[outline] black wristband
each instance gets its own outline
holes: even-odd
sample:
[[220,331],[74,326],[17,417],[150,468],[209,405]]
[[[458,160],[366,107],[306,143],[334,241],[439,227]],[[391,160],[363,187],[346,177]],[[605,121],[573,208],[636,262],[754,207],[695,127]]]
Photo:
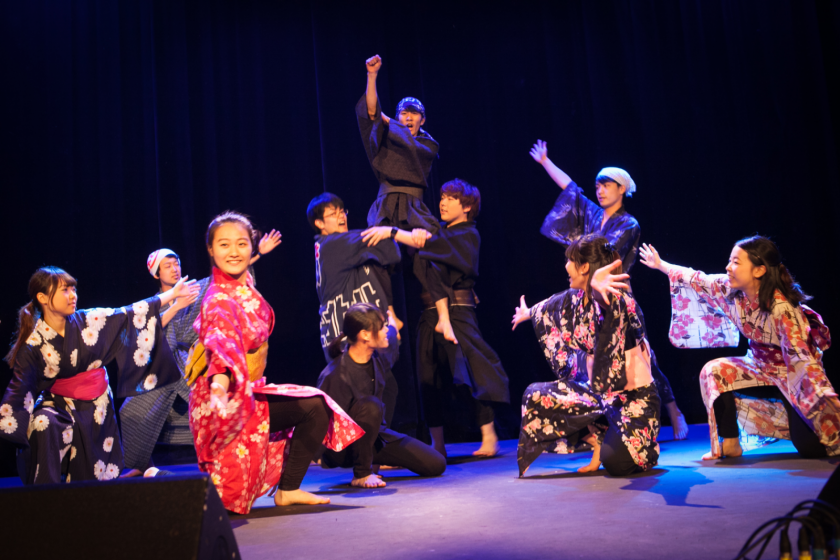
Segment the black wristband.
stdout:
[[395,238],[399,230],[399,228],[397,227],[392,227],[390,235],[390,238],[393,239]]

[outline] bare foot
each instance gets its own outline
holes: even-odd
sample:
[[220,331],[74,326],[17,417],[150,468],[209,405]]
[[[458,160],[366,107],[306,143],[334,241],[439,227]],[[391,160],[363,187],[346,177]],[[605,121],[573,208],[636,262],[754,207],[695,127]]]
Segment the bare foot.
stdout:
[[683,440],[687,438],[688,434],[688,426],[683,415],[678,408],[674,400],[666,405],[672,425],[674,437],[675,440]]
[[601,465],[601,461],[594,459],[588,465],[578,468],[577,472],[581,473],[594,472],[599,469]]
[[709,460],[713,460],[718,459],[721,457],[720,456],[711,451],[702,456],[702,460],[706,461]]
[[351,481],[351,486],[361,488],[380,488],[386,486],[386,482],[381,479],[378,475],[372,474],[362,478],[353,478]]
[[449,341],[455,344],[459,344],[455,334],[450,322],[448,321],[439,320],[435,328],[436,332],[443,334],[444,338]]
[[397,470],[403,467],[384,465],[375,465],[375,472],[377,472],[380,470]]
[[124,471],[120,476],[120,478],[125,478],[142,476],[144,472],[137,469],[129,469],[131,470]]
[[494,457],[499,451],[498,438],[494,428],[494,422],[489,423],[481,426],[482,436],[482,446],[472,454],[475,456],[484,457]]
[[276,506],[285,506],[298,504],[309,505],[330,504],[330,498],[324,498],[308,492],[299,489],[292,491],[286,491],[278,490],[275,494],[274,498]]
[[737,457],[743,455],[743,450],[740,444],[739,438],[723,438],[722,451],[722,455],[725,457]]

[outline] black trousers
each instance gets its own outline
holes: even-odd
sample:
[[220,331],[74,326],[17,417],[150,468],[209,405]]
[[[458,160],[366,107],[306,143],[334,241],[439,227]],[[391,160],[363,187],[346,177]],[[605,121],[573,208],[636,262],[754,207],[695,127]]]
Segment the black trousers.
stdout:
[[272,395],[266,395],[269,411],[270,432],[275,432],[295,427],[290,443],[289,450],[279,484],[279,490],[290,491],[299,489],[311,460],[316,456],[327,433],[330,419],[330,411],[323,397],[300,398]]
[[622,440],[621,435],[615,428],[611,427],[605,433],[600,453],[600,459],[605,470],[612,476],[620,477],[629,475],[644,470],[636,464]]
[[[776,386],[758,386],[741,389],[735,391],[746,396],[763,399],[781,399],[787,414],[791,440],[800,455],[806,458],[822,458],[827,456],[826,448],[819,440],[819,438],[800,416]],[[739,431],[737,421],[737,411],[734,392],[724,392],[714,402],[713,407],[717,424],[718,436],[725,438],[739,438]]]
[[440,476],[446,468],[446,459],[431,447],[411,437],[389,431],[380,437],[385,407],[381,400],[371,396],[356,401],[347,412],[354,421],[365,431],[365,435],[340,452],[326,450],[321,459],[327,467],[353,468],[354,478],[363,478],[372,474],[372,464],[393,466],[406,468],[421,476]]

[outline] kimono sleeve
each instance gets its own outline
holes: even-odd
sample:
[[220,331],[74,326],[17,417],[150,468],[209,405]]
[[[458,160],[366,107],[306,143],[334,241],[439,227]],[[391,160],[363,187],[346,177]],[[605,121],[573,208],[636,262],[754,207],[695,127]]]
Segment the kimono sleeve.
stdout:
[[384,142],[388,132],[388,124],[385,123],[381,115],[381,108],[377,99],[377,104],[376,113],[373,119],[368,116],[366,97],[364,94],[355,107],[356,115],[361,137],[368,158],[371,165],[379,152]]
[[570,291],[565,291],[540,302],[531,307],[531,319],[537,339],[552,370],[558,379],[571,379],[575,377],[577,364],[574,350],[569,344],[572,335],[568,330],[568,316],[572,313]]
[[359,267],[369,261],[373,261],[381,265],[386,266],[399,263],[401,259],[401,254],[397,243],[390,239],[381,241],[376,245],[369,247],[362,240],[361,231],[355,230],[342,233],[336,233],[326,236],[322,240],[319,248],[321,261],[325,270],[331,270],[335,272],[344,272]]
[[585,196],[580,188],[573,181],[561,192],[552,208],[544,220],[540,230],[543,235],[560,244],[566,246],[570,245],[573,241],[585,234],[591,223],[595,221],[603,210]]
[[480,244],[480,237],[476,228],[467,228],[452,230],[445,228],[427,240],[423,248],[418,251],[420,258],[427,261],[443,265],[466,276],[478,277],[478,259]]
[[90,309],[82,312],[87,327],[81,330],[81,340],[95,351],[102,349],[100,358],[104,364],[116,359],[119,370],[117,382],[117,398],[123,398],[140,394],[178,381],[180,373],[169,346],[164,337],[164,329],[160,327],[160,311],[161,305],[159,297],[154,296],[125,307],[114,309]]
[[199,336],[207,355],[208,370],[206,374],[209,377],[218,374],[229,372],[231,376],[230,392],[234,391],[234,385],[245,383],[249,378],[249,374],[246,355],[247,351],[244,334],[241,328],[243,321],[241,308],[229,295],[219,291],[206,298],[202,305],[201,322],[202,328]]
[[44,373],[39,371],[38,362],[32,350],[24,349],[18,354],[13,372],[13,376],[0,403],[0,437],[18,446],[28,447],[28,430],[36,398],[41,393],[38,389],[39,379],[44,380]]
[[802,312],[794,307],[777,292],[777,299],[772,311],[772,319],[778,336],[783,358],[788,369],[787,381],[789,393],[802,405],[802,410],[807,413],[826,397],[837,397],[836,393],[827,378],[822,363],[817,358],[809,344],[811,326]]
[[352,402],[352,392],[342,377],[341,366],[342,357],[339,356],[336,361],[328,365],[320,374],[316,387],[325,393],[331,398],[345,411],[349,410]]
[[691,269],[672,265],[669,275],[672,314],[669,330],[669,340],[676,348],[700,348],[733,347],[739,344],[740,333],[732,318],[737,312],[736,306],[730,299],[732,292],[726,275],[710,275]]
[[640,239],[640,228],[637,221],[633,218],[629,218],[613,235],[609,235],[610,241],[614,246],[618,252],[622,260],[623,273],[628,273],[635,262],[638,251]]
[[602,311],[603,317],[596,335],[592,380],[593,388],[602,394],[610,390],[622,390],[627,384],[625,350],[628,330],[633,328],[636,340],[641,340],[644,335],[641,323],[637,314],[635,301],[628,293],[622,293],[621,297],[611,297],[609,308]]

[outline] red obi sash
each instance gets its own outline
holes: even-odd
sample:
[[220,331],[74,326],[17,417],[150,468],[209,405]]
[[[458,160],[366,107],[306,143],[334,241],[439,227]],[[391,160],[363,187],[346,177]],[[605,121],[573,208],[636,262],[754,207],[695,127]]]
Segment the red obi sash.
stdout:
[[784,366],[785,364],[781,347],[774,345],[757,342],[753,340],[749,340],[749,348],[752,353],[754,358],[765,363],[777,366]]
[[103,394],[108,389],[108,380],[105,368],[98,368],[80,373],[70,378],[57,380],[53,385],[50,391],[55,394],[61,396],[79,400],[94,400]]

